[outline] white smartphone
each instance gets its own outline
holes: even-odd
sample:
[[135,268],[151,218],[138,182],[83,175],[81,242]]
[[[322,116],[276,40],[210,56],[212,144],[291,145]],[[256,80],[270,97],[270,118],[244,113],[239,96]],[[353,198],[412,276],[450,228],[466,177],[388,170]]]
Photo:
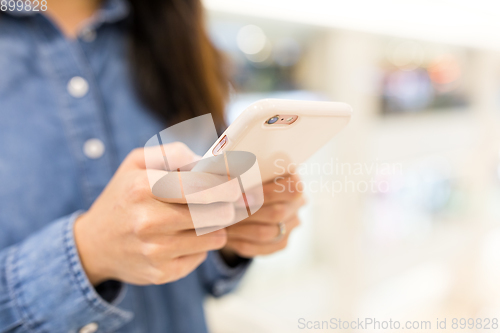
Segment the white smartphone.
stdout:
[[326,102],[271,99],[265,99],[256,102],[249,106],[227,129],[205,154],[204,158],[218,155],[225,151],[244,151],[253,153],[257,158],[261,174],[262,180],[266,182],[282,174],[283,169],[303,162],[323,146],[346,126],[351,117],[352,109],[348,104],[336,102]]

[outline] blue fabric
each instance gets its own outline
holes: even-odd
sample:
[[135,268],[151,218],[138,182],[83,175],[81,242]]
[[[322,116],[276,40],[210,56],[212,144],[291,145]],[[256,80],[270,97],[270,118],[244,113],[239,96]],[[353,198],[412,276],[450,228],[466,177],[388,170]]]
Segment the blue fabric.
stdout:
[[[127,3],[119,0],[106,1],[103,7],[87,25],[95,31],[95,40],[68,40],[44,15],[25,12],[0,14],[0,299],[0,332],[38,332],[42,333],[77,332],[88,323],[97,323],[99,332],[184,332],[188,333],[207,332],[203,311],[203,299],[208,293],[219,297],[235,287],[248,265],[228,268],[216,252],[211,252],[205,262],[187,277],[169,284],[143,287],[119,284],[117,296],[108,303],[90,284],[81,266],[73,238],[73,223],[79,213],[88,209],[106,185],[125,156],[134,148],[143,146],[150,137],[165,127],[163,123],[150,114],[139,101],[133,88],[127,61],[127,42],[125,26],[128,9]],[[68,92],[67,83],[75,76],[83,77],[89,84],[89,91],[81,98],[74,97]],[[100,158],[90,159],[83,152],[84,142],[95,137],[105,144],[105,152]]]

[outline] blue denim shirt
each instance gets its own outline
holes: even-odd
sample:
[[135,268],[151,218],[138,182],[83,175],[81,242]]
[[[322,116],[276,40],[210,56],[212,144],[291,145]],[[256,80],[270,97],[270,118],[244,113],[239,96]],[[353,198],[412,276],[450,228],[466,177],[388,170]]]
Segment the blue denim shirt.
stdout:
[[88,24],[86,33],[76,40],[69,40],[41,13],[17,12],[0,14],[0,298],[0,332],[38,332],[42,333],[73,332],[184,332],[188,333],[207,332],[203,310],[203,299],[208,294],[219,296],[231,290],[245,271],[246,265],[228,268],[216,252],[210,253],[206,261],[187,277],[166,285],[141,287],[108,282],[96,289],[89,282],[80,263],[73,236],[73,222],[80,212],[88,209],[106,185],[125,156],[134,148],[143,146],[149,138],[165,127],[163,123],[150,114],[139,101],[133,89],[127,59],[125,21],[128,11],[127,3],[122,0],[108,1]]

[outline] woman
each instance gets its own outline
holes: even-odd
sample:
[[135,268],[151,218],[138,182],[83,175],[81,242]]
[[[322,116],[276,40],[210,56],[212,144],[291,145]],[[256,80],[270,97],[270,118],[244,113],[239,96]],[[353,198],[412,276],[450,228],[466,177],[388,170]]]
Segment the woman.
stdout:
[[[0,332],[191,332],[206,332],[202,303],[206,294],[221,296],[234,288],[253,256],[272,253],[285,247],[289,232],[298,225],[297,210],[304,203],[299,193],[274,191],[283,187],[272,182],[264,185],[265,205],[252,217],[222,230],[196,238],[186,205],[162,203],[154,199],[148,185],[141,146],[155,133],[176,122],[210,112],[216,121],[221,122],[227,86],[220,56],[210,43],[203,26],[201,6],[199,0],[50,0],[47,12],[34,12],[29,9],[2,12],[0,18],[0,227]],[[183,144],[171,144],[168,148],[179,166],[191,162],[195,155]],[[284,222],[287,230],[285,237],[279,238],[278,222]],[[287,177],[283,182],[296,181]]]

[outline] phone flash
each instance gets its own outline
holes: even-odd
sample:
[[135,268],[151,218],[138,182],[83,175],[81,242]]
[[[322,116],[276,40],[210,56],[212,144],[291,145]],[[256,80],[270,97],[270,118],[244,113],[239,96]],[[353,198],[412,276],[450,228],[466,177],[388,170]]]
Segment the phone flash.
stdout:
[[294,119],[292,118],[294,117],[289,117],[291,118],[287,118],[286,121],[288,121],[288,122]]

